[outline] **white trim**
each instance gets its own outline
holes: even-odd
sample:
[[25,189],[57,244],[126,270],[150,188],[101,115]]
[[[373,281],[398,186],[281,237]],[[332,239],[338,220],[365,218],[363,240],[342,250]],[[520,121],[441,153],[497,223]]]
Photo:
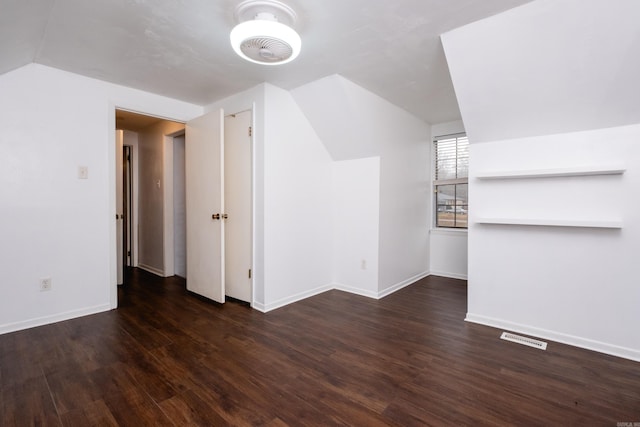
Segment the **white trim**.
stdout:
[[623,174],[627,169],[617,164],[616,166],[595,166],[559,168],[532,170],[528,170],[488,171],[483,171],[475,174],[475,178],[482,180],[515,179],[537,178],[558,177],[584,176],[601,175],[616,175]]
[[164,271],[166,275],[174,275],[175,269],[174,265],[175,261],[174,232],[175,223],[174,222],[174,165],[173,152],[174,136],[171,134],[163,134],[162,139],[162,170],[163,210],[163,261]]
[[137,267],[138,259],[139,235],[138,231],[139,227],[138,202],[139,182],[138,171],[139,166],[138,161],[138,134],[132,131],[124,130],[123,133],[123,143],[124,141],[124,134],[127,132],[136,134],[136,138],[134,144],[123,144],[131,148],[132,163],[131,166],[133,172],[132,175],[132,181],[131,214],[132,218],[130,218],[131,224],[131,267]]
[[0,325],[0,334],[8,333],[35,327],[42,326],[58,322],[72,319],[107,311],[111,310],[111,304],[101,304],[101,305],[59,313],[52,315],[11,323]]
[[116,104],[109,100],[107,111],[107,121],[108,125],[107,134],[107,161],[108,165],[107,169],[108,189],[108,209],[105,213],[107,229],[109,230],[109,253],[108,257],[109,267],[109,292],[110,308],[114,309],[118,307],[117,260],[117,233],[115,216],[116,210],[116,125],[115,117],[116,115]]
[[513,225],[538,226],[572,227],[595,228],[609,228],[618,229],[622,228],[622,221],[618,220],[579,220],[557,219],[523,218],[500,218],[482,217],[480,218],[476,218],[474,222],[480,224]]
[[429,231],[430,234],[439,235],[445,235],[458,237],[462,237],[466,238],[468,234],[468,228],[455,228],[441,227],[436,228],[431,228]]
[[321,286],[311,290],[303,292],[287,297],[281,299],[271,303],[263,304],[255,303],[254,308],[265,313],[285,306],[322,293],[334,289],[334,287],[330,284]]
[[430,272],[426,271],[407,279],[378,292],[378,299],[383,298],[395,292],[416,282],[430,275]]
[[336,290],[347,292],[353,294],[375,299],[379,299],[378,292],[373,291],[365,289],[348,286],[340,283],[334,283],[333,285]]
[[153,274],[157,275],[161,277],[167,277],[169,276],[165,276],[164,271],[155,267],[149,266],[145,264],[141,263],[138,265],[138,269],[139,268]]
[[266,313],[266,309],[264,304],[259,302],[253,301],[251,304],[251,308],[263,313]]
[[468,275],[466,274],[453,273],[449,272],[437,271],[431,271],[430,275],[435,276],[445,277],[448,278],[464,280],[468,280]]
[[424,272],[417,275],[389,287],[382,291],[377,292],[369,290],[353,287],[338,283],[335,283],[319,287],[315,289],[284,298],[275,302],[267,304],[259,303],[254,301],[251,306],[255,309],[264,313],[274,310],[330,290],[337,290],[374,299],[380,299],[385,297],[426,277],[431,274],[428,272]]
[[559,332],[552,331],[531,326],[475,314],[471,313],[467,313],[465,321],[508,330],[550,340],[569,345],[599,352],[640,362],[640,350],[628,348],[584,338]]
[[263,304],[255,303],[256,295],[256,277],[258,273],[256,266],[257,253],[256,248],[256,231],[257,227],[256,222],[257,215],[256,208],[257,204],[256,195],[256,189],[258,188],[256,179],[257,175],[256,146],[256,104],[254,100],[251,104],[250,112],[251,110],[251,134],[250,138],[251,142],[251,267],[251,298],[253,302],[251,306],[255,308],[258,304],[263,308]]

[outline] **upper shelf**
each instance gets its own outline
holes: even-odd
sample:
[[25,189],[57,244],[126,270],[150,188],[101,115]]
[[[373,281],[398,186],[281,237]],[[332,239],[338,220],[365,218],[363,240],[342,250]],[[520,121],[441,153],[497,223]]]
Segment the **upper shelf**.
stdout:
[[622,228],[622,221],[616,220],[578,220],[556,219],[510,218],[496,218],[483,217],[475,219],[475,223],[484,224],[511,225],[546,226],[569,227],[600,228],[612,228],[617,229]]
[[477,174],[476,178],[483,180],[514,179],[535,178],[558,177],[583,176],[602,175],[616,175],[623,174],[627,169],[617,164],[616,166],[596,167],[557,168],[550,169],[530,170],[502,171],[485,171]]

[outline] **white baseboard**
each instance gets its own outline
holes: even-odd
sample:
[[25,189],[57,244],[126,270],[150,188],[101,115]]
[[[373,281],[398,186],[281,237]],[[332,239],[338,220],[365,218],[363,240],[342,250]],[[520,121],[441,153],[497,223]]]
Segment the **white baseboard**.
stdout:
[[138,263],[138,268],[159,276],[161,277],[165,277],[164,272],[163,270],[141,263]]
[[381,291],[374,291],[353,287],[338,283],[333,284],[334,289],[351,293],[357,295],[363,296],[375,299],[380,299],[416,282],[421,279],[430,275],[430,272],[423,272],[387,288]]
[[430,275],[435,276],[439,276],[449,278],[464,280],[468,280],[468,276],[465,274],[453,273],[449,272],[437,271],[431,271]]
[[428,272],[424,272],[387,288],[380,292],[348,286],[340,283],[334,283],[319,287],[312,290],[303,292],[268,304],[259,303],[254,301],[252,304],[252,308],[265,313],[298,301],[308,298],[333,289],[342,291],[374,299],[380,299],[388,295],[414,283],[430,274]]
[[339,283],[335,283],[331,286],[335,289],[353,294],[371,298],[378,299],[378,292],[373,291],[349,286]]
[[26,329],[45,325],[80,317],[94,314],[111,310],[110,304],[103,304],[101,305],[59,313],[53,315],[40,317],[17,322],[0,325],[0,334],[8,333]]
[[333,285],[329,284],[328,285],[324,285],[311,290],[299,293],[276,301],[271,303],[265,304],[254,304],[254,308],[265,313],[295,302],[302,300],[327,291],[334,289]]
[[640,350],[623,347],[576,336],[525,325],[508,321],[475,314],[467,313],[465,321],[507,330],[550,340],[569,345],[599,352],[640,362]]
[[403,281],[389,287],[383,290],[378,292],[377,298],[380,299],[391,294],[420,280],[432,274],[426,270],[425,272],[421,273]]
[[255,301],[251,303],[251,307],[254,309],[263,313],[266,313],[266,309],[264,304],[263,303],[255,302]]

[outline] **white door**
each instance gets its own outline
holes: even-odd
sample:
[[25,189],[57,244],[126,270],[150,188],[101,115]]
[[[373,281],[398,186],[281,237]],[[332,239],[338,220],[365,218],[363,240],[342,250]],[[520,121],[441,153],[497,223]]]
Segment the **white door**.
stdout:
[[225,145],[224,150],[225,176],[225,214],[228,214],[225,220],[225,287],[227,296],[247,302],[252,302],[252,282],[250,273],[252,262],[252,162],[251,138],[249,132],[251,124],[251,110],[225,117],[224,130]]
[[173,187],[174,249],[174,274],[180,277],[186,278],[186,210],[185,187],[185,135],[173,137]]
[[123,130],[116,130],[116,151],[115,155],[116,171],[116,211],[115,215],[116,219],[116,235],[117,257],[117,284],[119,285],[123,284],[124,268],[124,253],[123,249],[124,245],[123,208]]
[[186,187],[187,259],[187,275],[186,282],[188,290],[221,303],[225,302],[224,271],[224,222],[220,219],[224,209],[224,169],[223,165],[224,147],[223,110],[221,109],[189,121],[186,126],[185,159],[186,166],[185,183]]

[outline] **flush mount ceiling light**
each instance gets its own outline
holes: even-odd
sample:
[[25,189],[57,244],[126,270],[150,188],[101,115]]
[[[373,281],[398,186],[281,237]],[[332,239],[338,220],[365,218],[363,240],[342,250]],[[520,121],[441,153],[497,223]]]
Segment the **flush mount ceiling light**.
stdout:
[[274,65],[284,64],[296,58],[300,52],[301,44],[301,39],[292,27],[296,19],[296,14],[290,7],[276,0],[248,0],[241,3],[236,7],[235,14],[236,20],[240,23],[231,31],[230,38],[232,47],[237,54],[248,61],[261,64]]

